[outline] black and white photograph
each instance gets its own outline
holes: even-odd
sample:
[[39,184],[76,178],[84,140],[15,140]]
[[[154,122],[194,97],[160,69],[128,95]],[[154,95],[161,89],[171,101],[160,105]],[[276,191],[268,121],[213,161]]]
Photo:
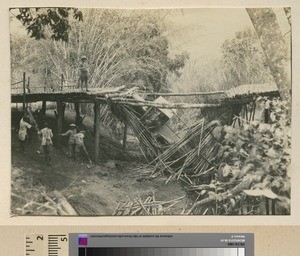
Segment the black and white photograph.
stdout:
[[216,216],[291,215],[291,165],[292,63],[292,11],[290,7],[270,7],[260,8],[113,9],[62,7],[19,7],[9,9],[11,77],[11,216],[171,216],[207,215]]

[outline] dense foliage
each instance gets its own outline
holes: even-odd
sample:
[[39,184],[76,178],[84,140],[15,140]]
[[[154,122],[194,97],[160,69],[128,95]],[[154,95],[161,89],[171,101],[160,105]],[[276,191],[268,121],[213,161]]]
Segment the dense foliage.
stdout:
[[[225,40],[221,47],[221,58],[217,59],[209,59],[200,63],[193,60],[187,62],[182,71],[182,75],[179,77],[169,76],[169,80],[173,85],[173,90],[179,92],[202,91],[213,91],[226,90],[244,84],[259,84],[273,82],[273,78],[268,66],[268,63],[262,50],[254,28],[247,27],[236,33],[233,38]],[[197,101],[196,96],[192,101]]]
[[16,18],[21,21],[21,22],[26,28],[31,37],[37,39],[37,40],[46,38],[45,30],[48,25],[52,31],[51,38],[57,41],[60,40],[68,42],[69,38],[69,32],[71,28],[69,24],[69,17],[72,13],[75,20],[83,21],[82,12],[75,8],[60,8],[19,8]]
[[[241,123],[235,127],[231,126],[226,126],[221,130],[223,133],[223,138],[219,152],[219,156],[222,160],[217,177],[220,187],[225,186],[229,191],[234,188],[237,184],[243,182],[250,187],[246,187],[230,200],[225,202],[221,207],[228,210],[238,202],[245,205],[251,200],[252,213],[260,214],[265,213],[264,204],[264,198],[268,198],[276,201],[277,205],[276,214],[287,214],[290,210],[290,172],[289,167],[290,163],[291,137],[291,119],[289,113],[290,109],[287,103],[279,99],[270,100],[266,98],[259,97],[256,104],[263,104],[265,111],[265,120],[246,120],[241,117],[237,117]],[[235,206],[233,213],[240,209]],[[256,200],[256,206],[252,203]],[[248,201],[244,199],[247,197]]]
[[273,78],[269,69],[267,60],[261,48],[260,43],[258,39],[254,29],[248,27],[245,29],[236,33],[234,38],[230,40],[226,40],[222,45],[223,65],[223,70],[225,77],[225,83],[232,86],[236,86],[244,84],[259,84],[268,82],[272,81]]

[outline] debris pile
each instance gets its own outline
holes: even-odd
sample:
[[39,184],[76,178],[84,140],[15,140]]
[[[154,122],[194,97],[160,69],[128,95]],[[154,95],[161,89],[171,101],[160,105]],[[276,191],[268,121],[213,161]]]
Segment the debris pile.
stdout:
[[77,215],[77,213],[69,203],[65,197],[58,191],[53,191],[47,192],[45,188],[41,185],[38,180],[28,179],[21,169],[14,167],[12,169],[12,178],[14,186],[11,192],[11,203],[12,215]]
[[134,198],[134,200],[132,200],[119,204],[121,203],[118,204],[113,214],[115,216],[126,216],[147,215],[168,215],[171,208],[173,207],[178,203],[186,197],[184,196],[172,200],[166,201],[160,201],[155,199],[155,196],[153,192],[153,195],[148,195],[145,200],[140,197]]

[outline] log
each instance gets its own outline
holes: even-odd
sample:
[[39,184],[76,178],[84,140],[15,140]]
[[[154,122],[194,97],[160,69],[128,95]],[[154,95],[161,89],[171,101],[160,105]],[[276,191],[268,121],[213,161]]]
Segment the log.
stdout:
[[140,106],[155,107],[159,108],[176,109],[198,108],[202,108],[217,107],[223,105],[221,104],[207,104],[197,103],[193,104],[187,103],[157,103],[149,101],[139,101],[131,99],[124,99],[112,98],[114,99],[110,99],[115,103],[116,103],[134,106]]
[[220,94],[224,94],[224,96],[228,96],[227,95],[225,91],[215,91],[211,92],[200,92],[184,93],[164,93],[144,92],[140,93],[146,95],[164,96],[198,96],[196,95],[200,96],[203,95],[203,96]]
[[244,190],[245,190],[249,189],[252,183],[258,181],[257,179],[259,179],[256,177],[251,178],[253,179],[249,179],[245,181],[243,181],[230,190],[223,193],[217,194],[213,194],[201,200],[196,202],[187,213],[188,215],[192,213],[196,207],[198,207],[206,204],[212,202],[216,201],[220,201],[228,199],[237,194],[238,194]]
[[54,191],[54,193],[58,200],[58,203],[57,203],[62,210],[66,215],[78,215],[77,213],[71,205],[63,195],[57,191]]

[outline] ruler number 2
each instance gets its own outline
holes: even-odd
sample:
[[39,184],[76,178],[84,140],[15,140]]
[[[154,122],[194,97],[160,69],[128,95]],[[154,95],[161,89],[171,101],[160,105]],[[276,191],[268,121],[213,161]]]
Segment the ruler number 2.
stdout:
[[37,236],[37,238],[35,239],[39,240],[43,240],[43,236]]

